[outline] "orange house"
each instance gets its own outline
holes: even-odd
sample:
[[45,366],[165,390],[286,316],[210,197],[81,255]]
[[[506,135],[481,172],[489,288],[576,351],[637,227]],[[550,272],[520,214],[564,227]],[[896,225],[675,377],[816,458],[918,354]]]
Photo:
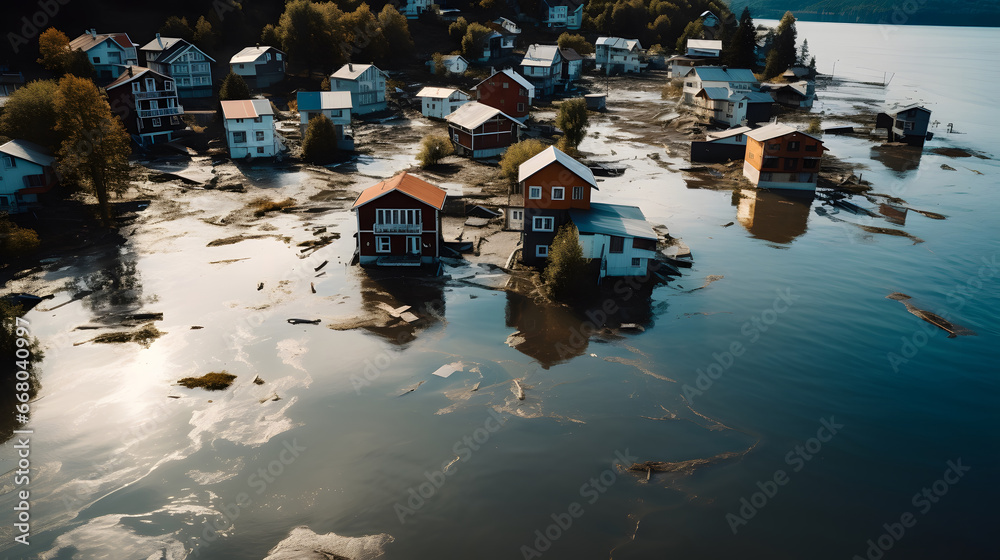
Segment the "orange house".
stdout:
[[816,190],[821,157],[825,149],[821,140],[784,124],[773,123],[746,133],[747,141],[743,174],[757,187],[768,189],[807,190],[812,191]]

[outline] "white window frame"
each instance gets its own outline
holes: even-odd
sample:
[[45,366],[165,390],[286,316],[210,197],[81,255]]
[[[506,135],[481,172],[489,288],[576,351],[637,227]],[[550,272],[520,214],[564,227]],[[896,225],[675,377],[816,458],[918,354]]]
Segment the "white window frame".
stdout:
[[142,91],[141,90],[141,83],[138,81],[133,81],[132,84],[132,91],[133,93]]
[[153,118],[152,121],[152,126],[155,127],[160,127],[161,125],[161,119],[159,118]]
[[264,131],[260,130],[256,130],[258,131],[255,131],[255,141],[257,142],[261,142],[265,141],[265,135]]
[[376,236],[376,252],[381,253],[387,253],[391,252],[391,238],[388,236]]
[[[548,216],[534,216],[532,222],[532,231],[541,232],[550,232],[554,231],[554,217]],[[547,223],[549,227],[545,227]]]
[[[418,255],[422,254],[422,240],[420,236],[406,236],[406,253],[413,255],[413,254]],[[411,250],[415,248],[417,249],[415,251]]]
[[529,199],[541,199],[542,193],[542,186],[529,186]]
[[565,200],[565,187],[558,186],[552,187],[551,200]]
[[536,245],[536,250],[535,257],[546,258],[549,256],[549,246],[545,245]]

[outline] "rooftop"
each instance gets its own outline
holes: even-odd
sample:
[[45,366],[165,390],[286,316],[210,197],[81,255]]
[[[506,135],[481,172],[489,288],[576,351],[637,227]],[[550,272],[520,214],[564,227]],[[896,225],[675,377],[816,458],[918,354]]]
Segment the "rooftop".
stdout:
[[79,50],[88,51],[92,48],[110,39],[124,49],[133,48],[136,46],[125,33],[120,33],[100,34],[87,32],[70,41],[69,45],[71,50]]
[[610,48],[630,50],[637,48],[642,49],[641,45],[637,39],[628,39],[617,37],[599,37],[594,46],[607,46]]
[[591,202],[589,210],[575,209],[570,210],[571,219],[578,230],[581,234],[600,234],[657,240],[658,236],[646,220],[644,215],[639,207],[622,205]]
[[518,182],[522,182],[549,165],[557,162],[582,179],[596,189],[597,185],[592,171],[586,166],[553,146],[551,146],[541,152],[520,165],[518,175]]
[[698,67],[693,67],[691,71],[696,73],[699,79],[706,81],[747,82],[754,83],[758,81],[751,70],[747,69],[730,68],[722,66],[700,66]]
[[325,110],[348,109],[353,108],[352,104],[350,92],[344,91],[332,92],[328,91],[314,92],[303,92],[301,91],[297,93],[297,109],[300,111],[314,111]]
[[421,179],[404,172],[387,180],[378,183],[364,190],[353,204],[352,209],[368,203],[392,191],[400,191],[415,199],[425,203],[438,209],[442,209],[446,198],[446,191]]
[[485,122],[499,115],[501,115],[514,122],[519,126],[524,126],[514,118],[493,107],[474,101],[463,105],[450,114],[445,117],[448,122],[455,125],[466,129],[471,130],[476,128]]
[[265,99],[254,99],[252,100],[230,100],[221,102],[223,114],[225,119],[252,119],[266,115],[274,115],[269,101]]
[[43,147],[28,141],[15,139],[8,142],[0,146],[0,152],[24,160],[43,166],[50,166],[54,163],[55,159],[48,150]]
[[505,69],[499,72],[496,72],[488,78],[484,79],[471,89],[475,90],[476,89],[491,78],[497,74],[504,74],[511,78],[521,86],[528,90],[528,94],[529,98],[534,97],[534,87],[528,80],[512,69]]
[[715,132],[711,132],[706,135],[709,140],[716,140],[730,137],[746,133],[752,130],[750,127],[744,126],[733,128],[723,131]]
[[250,63],[254,63],[270,49],[279,50],[269,46],[257,46],[245,48],[232,57],[230,61],[231,64]]
[[772,123],[758,128],[747,133],[747,136],[757,141],[764,141],[797,132],[814,139],[820,140],[816,137],[800,131],[788,125],[777,123]]
[[425,97],[439,99],[446,99],[459,90],[454,88],[432,87],[423,87],[415,96],[419,98]]
[[334,73],[333,73],[330,78],[351,80],[355,80],[361,76],[366,71],[374,66],[370,64],[356,64],[350,63],[344,65]]
[[686,45],[688,49],[720,50],[722,49],[722,40],[710,40],[692,39],[688,39]]

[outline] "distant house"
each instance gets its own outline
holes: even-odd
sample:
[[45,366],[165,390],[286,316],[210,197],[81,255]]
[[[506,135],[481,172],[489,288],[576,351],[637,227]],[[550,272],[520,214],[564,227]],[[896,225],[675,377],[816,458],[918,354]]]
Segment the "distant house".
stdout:
[[469,101],[469,95],[459,90],[451,88],[424,87],[417,93],[416,97],[422,100],[422,113],[425,117],[443,119]]
[[702,34],[705,39],[715,39],[721,31],[720,18],[711,11],[706,10],[699,15],[702,22],[703,29]]
[[[443,65],[447,73],[456,74],[464,74],[468,68],[468,61],[460,55],[443,55],[442,58]],[[436,72],[435,62],[433,59],[426,62],[429,68],[432,73]]]
[[541,0],[540,7],[542,11],[542,21],[547,27],[554,28],[566,28],[572,30],[580,29],[583,18],[583,0]]
[[811,108],[815,98],[815,82],[804,80],[794,82],[782,83],[765,82],[760,85],[761,91],[769,94],[775,102],[788,107]]
[[161,37],[158,33],[155,39],[141,48],[144,55],[146,67],[161,74],[173,78],[180,98],[194,98],[211,97],[213,93],[213,85],[211,65],[216,61],[185,39]]
[[771,117],[771,111],[774,100],[769,94],[756,91],[740,91],[733,93],[728,89],[723,87],[708,87],[702,89],[695,97],[695,104],[698,113],[715,125],[727,127],[731,127],[768,121]]
[[57,184],[58,180],[53,168],[55,159],[49,151],[42,147],[24,140],[11,140],[0,146],[0,213],[16,214],[25,212],[38,204],[40,195],[47,193]]
[[682,102],[689,104],[695,104],[697,94],[704,88],[726,88],[730,93],[747,92],[757,90],[758,83],[752,71],[748,69],[735,69],[722,66],[702,66],[691,68],[684,76]]
[[432,0],[407,0],[406,5],[401,12],[409,19],[416,19],[423,13],[429,10],[434,3]]
[[447,196],[444,190],[405,172],[365,189],[358,197],[352,207],[357,219],[357,251],[361,266],[417,266],[438,261],[440,256],[441,236],[441,213]]
[[259,46],[245,48],[232,57],[230,61],[230,70],[243,78],[251,89],[264,89],[285,79],[285,54],[272,46]]
[[95,70],[99,79],[111,80],[117,77],[129,66],[138,66],[137,44],[133,43],[126,33],[98,34],[95,29],[91,29],[69,42],[70,50],[80,50],[86,52],[88,58]]
[[143,67],[130,66],[115,80],[105,88],[112,110],[122,121],[126,130],[138,145],[143,146],[172,141],[174,133],[187,127],[181,119],[185,109],[179,102],[179,93],[176,80],[159,72]]
[[[552,241],[560,227],[570,221],[570,210],[589,210],[591,206],[591,191],[597,189],[596,179],[588,167],[554,147],[550,147],[520,165],[516,192],[523,196],[522,262],[532,265],[542,265],[547,259]],[[517,208],[508,208],[509,220],[516,217]]]
[[569,209],[570,219],[577,231],[584,258],[591,259],[599,263],[599,279],[606,277],[642,276],[647,274],[650,260],[656,258],[658,237],[639,207],[592,202],[589,209]]
[[815,137],[783,124],[773,123],[746,133],[747,141],[743,174],[757,187],[769,189],[806,190],[814,191],[817,183],[821,157],[824,150],[823,142]]
[[275,129],[274,116],[270,101],[263,99],[231,100],[221,102],[227,143],[229,147],[230,157],[234,159],[247,158],[274,157],[282,151],[282,145]]
[[522,123],[498,109],[478,102],[468,102],[446,117],[449,127],[449,135],[455,147],[457,154],[474,158],[494,157],[503,154],[510,145],[518,141]]
[[708,58],[719,58],[722,48],[722,40],[687,39],[685,56]]
[[933,133],[928,133],[931,111],[917,104],[912,104],[897,109],[889,113],[879,113],[876,118],[876,128],[886,128],[888,132],[888,142],[902,142],[912,146],[923,146],[925,140],[933,138]]
[[559,49],[563,62],[560,75],[563,83],[570,84],[580,79],[582,75],[583,65],[583,57],[578,54],[575,49],[569,48],[561,48]]
[[595,45],[595,56],[596,68],[603,71],[607,74],[626,73],[640,73],[640,55],[643,48],[637,39],[626,39],[618,37],[599,37]]
[[350,91],[352,99],[353,113],[357,115],[362,115],[386,109],[386,81],[385,74],[375,66],[370,64],[357,64],[347,63],[330,76],[330,91]]
[[340,91],[305,92],[299,91],[297,95],[296,101],[300,119],[300,129],[304,137],[310,119],[320,114],[324,115],[331,120],[334,125],[338,141],[338,147],[342,149],[353,150],[354,144],[351,129],[352,100],[350,92]]
[[493,107],[522,122],[527,118],[536,91],[533,84],[515,71],[510,69],[506,69],[499,72],[496,72],[472,88],[475,92],[479,103]]
[[509,19],[504,17],[500,17],[492,22],[500,26],[509,32],[513,34],[517,35],[521,33],[521,28],[513,21]]
[[0,109],[5,106],[8,99],[16,90],[25,84],[25,80],[23,76],[20,72],[9,72],[5,66],[0,72]]
[[563,59],[559,47],[554,45],[531,44],[528,48],[526,53],[520,64],[522,74],[534,85],[536,94],[540,97],[546,97],[554,93],[557,87],[563,83],[562,74]]
[[746,133],[753,129],[746,126],[741,126],[723,131],[707,133],[705,141],[694,141],[691,145],[690,162],[725,162],[731,160],[744,159],[747,140]]
[[514,50],[517,37],[517,34],[509,31],[500,24],[490,23],[486,26],[492,29],[492,33],[488,36],[488,41],[490,53],[490,59],[496,59],[505,57],[511,55]]

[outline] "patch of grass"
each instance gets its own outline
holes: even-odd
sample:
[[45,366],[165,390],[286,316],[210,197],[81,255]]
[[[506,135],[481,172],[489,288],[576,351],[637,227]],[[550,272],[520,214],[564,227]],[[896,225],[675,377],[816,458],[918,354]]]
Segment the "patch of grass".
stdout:
[[99,343],[122,343],[135,342],[147,347],[154,341],[165,333],[157,329],[153,323],[147,323],[135,331],[127,332],[117,332],[101,334],[94,338],[92,342]]
[[278,201],[265,197],[259,197],[250,201],[247,206],[254,212],[255,216],[260,217],[264,216],[268,212],[285,210],[283,209],[294,206],[295,202],[291,197],[284,200]]
[[199,377],[188,377],[180,379],[177,383],[187,388],[202,388],[211,391],[226,390],[233,382],[237,376],[230,374],[224,370],[221,372],[211,372]]

